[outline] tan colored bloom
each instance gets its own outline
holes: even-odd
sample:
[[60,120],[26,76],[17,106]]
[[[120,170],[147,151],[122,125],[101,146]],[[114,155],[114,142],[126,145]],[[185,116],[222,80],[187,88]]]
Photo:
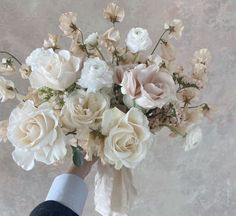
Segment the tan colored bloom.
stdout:
[[185,89],[184,89],[177,93],[177,98],[182,101],[188,103],[194,99],[198,99],[199,91],[198,89],[194,88],[187,88]]
[[58,35],[50,34],[49,33],[49,38],[48,40],[44,40],[44,45],[43,43],[44,48],[48,48],[57,49],[59,48],[58,41],[59,43],[59,37]]
[[80,32],[76,25],[77,18],[77,14],[72,12],[69,12],[62,14],[60,18],[59,19],[59,25],[60,29],[64,32],[65,35],[71,38],[77,38],[80,34]]
[[202,120],[204,116],[203,113],[202,108],[200,107],[193,109],[186,108],[184,111],[185,119],[185,121],[192,123],[197,123],[201,120]]
[[3,142],[7,142],[7,138],[8,140],[7,135],[8,121],[6,120],[2,121],[0,121],[0,144],[3,140]]
[[31,72],[31,67],[29,65],[25,64],[24,64],[20,67],[19,71],[21,75],[22,79],[27,79],[30,77],[32,70]]
[[196,63],[194,66],[192,76],[193,78],[200,81],[205,82],[208,80],[207,71],[207,69],[205,65],[200,63]]
[[173,45],[172,45],[168,42],[164,43],[162,43],[161,46],[161,55],[160,55],[162,59],[166,60],[170,62],[170,61],[174,61],[176,58],[176,53]]
[[3,102],[8,101],[6,100],[15,98],[15,87],[14,83],[10,80],[6,80],[4,77],[0,76],[0,101]]
[[178,19],[175,19],[169,23],[165,23],[164,28],[167,30],[169,30],[169,36],[170,40],[171,38],[175,38],[176,40],[180,38],[182,35],[182,31],[183,33],[184,27],[182,21]]
[[124,9],[120,7],[114,3],[109,3],[105,9],[104,10],[103,14],[105,19],[106,19],[113,23],[118,22],[122,22],[125,16],[125,14]]
[[211,55],[209,50],[205,48],[203,49],[201,49],[197,51],[194,53],[194,57],[192,61],[193,64],[200,63],[200,64],[204,64],[204,65],[208,63],[209,63],[209,62],[211,59]]
[[93,156],[98,157],[103,161],[104,161],[104,150],[103,152],[104,146],[104,139],[105,137],[101,134],[99,132],[90,130],[91,129],[84,127],[86,128],[82,128],[78,129],[76,135],[69,141],[69,145],[76,147],[81,147],[85,152],[85,158],[87,161],[91,161],[93,158]]
[[113,52],[117,43],[120,39],[120,33],[116,28],[112,27],[113,28],[108,29],[103,35],[101,39],[101,44],[107,48],[110,52]]
[[39,96],[38,90],[36,89],[34,89],[30,87],[28,88],[28,92],[27,94],[24,98],[23,100],[25,101],[29,100],[33,101],[33,102],[36,107],[39,106],[42,101],[42,100]]
[[14,75],[16,71],[16,70],[15,66],[12,64],[12,60],[10,59],[3,58],[1,63],[0,64],[0,74],[5,75],[3,76],[7,76]]

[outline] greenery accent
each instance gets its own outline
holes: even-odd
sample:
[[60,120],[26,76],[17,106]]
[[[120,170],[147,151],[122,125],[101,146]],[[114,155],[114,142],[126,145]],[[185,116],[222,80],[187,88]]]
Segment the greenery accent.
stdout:
[[72,157],[74,165],[79,167],[83,165],[84,163],[84,156],[82,150],[78,147],[74,147],[72,146],[73,155],[73,159]]

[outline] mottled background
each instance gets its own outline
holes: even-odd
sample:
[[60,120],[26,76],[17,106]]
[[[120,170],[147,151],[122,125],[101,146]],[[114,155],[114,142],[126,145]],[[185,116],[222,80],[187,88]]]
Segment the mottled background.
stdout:
[[[126,33],[133,26],[147,27],[153,40],[162,33],[163,23],[174,18],[181,18],[186,26],[182,40],[177,42],[178,52],[178,58],[180,62],[190,68],[190,59],[194,50],[204,47],[209,48],[213,55],[213,59],[210,69],[209,85],[205,90],[204,100],[215,105],[218,109],[216,118],[213,122],[205,121],[202,125],[205,137],[200,147],[186,154],[182,149],[181,142],[167,138],[166,133],[162,132],[157,138],[145,161],[135,170],[135,179],[139,194],[135,205],[129,215],[134,216],[231,216],[236,215],[236,110],[236,41],[236,0],[128,0],[123,0],[119,3],[126,8],[126,19],[119,28]],[[33,48],[40,47],[48,32],[55,33],[61,33],[57,27],[59,15],[63,12],[74,11],[79,13],[78,25],[86,34],[92,31],[104,32],[108,27],[108,23],[102,19],[102,10],[108,1],[103,0],[0,0],[0,49],[12,51],[23,61]],[[54,167],[48,167],[40,164],[31,172],[25,172],[14,163],[11,158],[12,146],[8,143],[0,146],[0,216],[26,216],[34,206],[44,199],[53,178],[63,170],[62,166]],[[90,192],[83,216],[95,216],[93,200],[93,185],[95,169],[87,180]],[[0,105],[0,120],[6,119],[16,102],[9,102]],[[18,88],[25,90],[28,83],[21,81],[18,76],[15,81]]]

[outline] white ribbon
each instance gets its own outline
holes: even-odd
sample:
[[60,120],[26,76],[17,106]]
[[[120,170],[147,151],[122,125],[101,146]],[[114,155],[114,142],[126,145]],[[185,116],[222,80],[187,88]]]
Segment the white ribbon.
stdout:
[[95,195],[94,199],[95,203],[95,210],[103,216],[128,216],[128,213],[133,204],[135,198],[137,194],[136,190],[133,183],[133,179],[131,170],[124,167],[120,170],[116,170],[113,166],[107,165],[103,165],[99,160],[98,165],[98,169],[97,173],[95,177]]

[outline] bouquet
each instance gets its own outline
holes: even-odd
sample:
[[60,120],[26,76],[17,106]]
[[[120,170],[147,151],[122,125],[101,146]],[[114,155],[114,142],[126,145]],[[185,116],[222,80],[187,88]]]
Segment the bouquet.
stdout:
[[[183,138],[183,150],[189,151],[198,145],[202,137],[202,133],[198,123],[205,117],[209,117],[213,109],[206,103],[199,102],[199,95],[206,83],[208,78],[207,66],[211,57],[210,52],[204,48],[195,52],[191,62],[192,68],[190,72],[185,71],[183,66],[176,63],[176,52],[171,40],[181,38],[184,27],[181,20],[176,19],[164,25],[163,34],[154,44],[147,30],[140,27],[132,28],[128,33],[125,40],[125,44],[121,44],[121,37],[117,24],[123,21],[125,15],[124,9],[114,3],[110,3],[104,10],[103,14],[105,19],[111,22],[111,27],[103,35],[95,32],[85,38],[82,31],[77,24],[77,14],[71,12],[62,14],[59,20],[59,26],[65,36],[71,40],[71,48],[63,48],[59,41],[62,37],[49,33],[49,39],[45,40],[42,48],[37,48],[27,57],[24,65],[13,55],[5,51],[0,52],[5,55],[0,66],[0,98],[1,102],[16,98],[20,101],[19,105],[12,110],[9,119],[0,122],[0,141],[5,142],[9,140],[15,148],[12,154],[13,160],[21,167],[26,170],[31,170],[34,166],[36,161],[49,165],[64,161],[67,154],[71,154],[74,164],[80,166],[84,160],[91,161],[95,156],[99,158],[98,172],[96,176],[95,187],[95,200],[96,210],[103,215],[126,215],[133,201],[136,191],[132,181],[132,174],[131,169],[135,168],[145,157],[155,136],[164,128],[169,128],[171,138],[179,136]],[[30,85],[27,94],[20,94],[13,82],[3,77],[14,75],[17,70],[17,63],[20,67],[18,71],[23,79],[29,79]],[[117,193],[111,193],[115,189]]]

